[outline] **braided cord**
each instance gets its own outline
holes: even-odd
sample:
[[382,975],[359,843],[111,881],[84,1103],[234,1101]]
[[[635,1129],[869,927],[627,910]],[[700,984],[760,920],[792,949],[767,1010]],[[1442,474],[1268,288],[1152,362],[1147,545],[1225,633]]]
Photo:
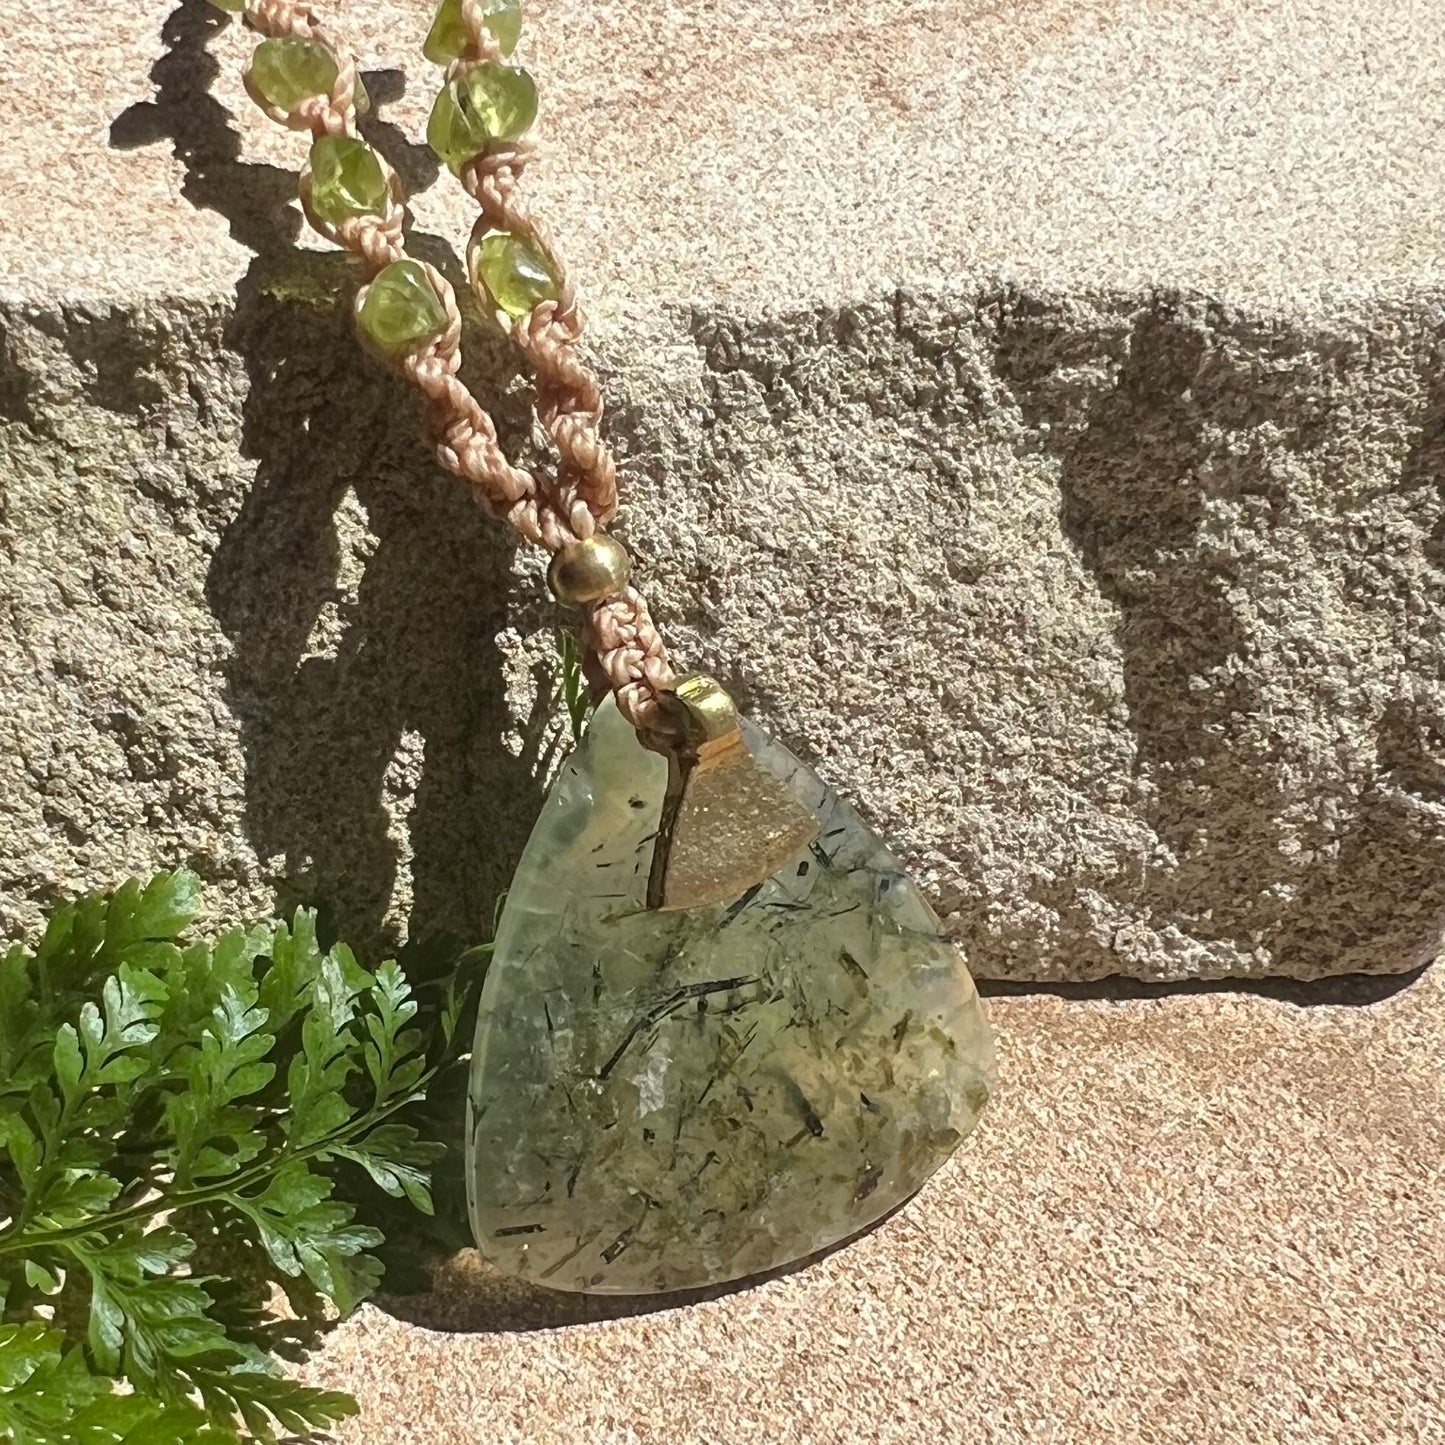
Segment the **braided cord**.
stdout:
[[[461,181],[481,210],[472,242],[495,229],[529,237],[554,261],[560,293],[507,324],[511,338],[531,363],[536,376],[536,411],[558,454],[554,473],[540,477],[510,462],[501,449],[492,419],[460,379],[462,320],[452,286],[432,265],[418,260],[446,316],[443,328],[395,361],[424,397],[427,423],[440,464],[469,484],[478,502],[529,540],[555,553],[598,532],[617,512],[616,465],[600,434],[603,405],[599,382],[579,349],[585,322],[549,235],[525,205],[518,182],[533,148],[524,141],[496,141],[461,169]],[[595,693],[614,692],[620,712],[646,737],[665,740],[675,728],[661,701],[675,681],[666,650],[641,594],[632,586],[585,607],[582,630],[584,670]],[[274,122],[314,136],[356,136],[357,68],[353,57],[299,0],[246,0],[243,16],[264,37],[304,39],[324,45],[336,61],[337,76],[328,94],[307,97],[288,110],[273,104],[246,75],[247,93]],[[334,224],[314,212],[310,163],[302,169],[297,186],[304,213],[314,231],[361,258],[366,274],[354,302],[359,317],[375,277],[390,264],[405,259],[405,203],[399,177],[377,156],[388,186],[379,214],[356,214]],[[479,0],[462,0],[467,48],[447,69],[448,81],[474,66],[500,60],[499,47],[485,26]]]

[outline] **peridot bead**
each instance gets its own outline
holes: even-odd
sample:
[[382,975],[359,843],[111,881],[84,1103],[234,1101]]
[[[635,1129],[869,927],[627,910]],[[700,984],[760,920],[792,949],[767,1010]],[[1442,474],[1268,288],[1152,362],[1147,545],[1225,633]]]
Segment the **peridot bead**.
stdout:
[[[466,44],[466,33],[462,17],[462,0],[441,0],[423,47],[426,58],[436,64],[443,65],[462,54]],[[485,26],[498,42],[502,55],[509,56],[515,48],[520,37],[522,20],[520,0],[481,0]]]
[[334,225],[358,214],[382,214],[387,194],[387,182],[377,157],[365,143],[350,137],[325,135],[313,142],[310,155],[312,177],[310,203],[312,211],[320,218]]
[[446,312],[423,267],[417,261],[406,259],[391,263],[380,272],[372,283],[360,310],[359,324],[368,339],[382,351],[394,353],[406,351],[440,332],[446,324]]
[[337,61],[329,49],[318,42],[296,37],[264,39],[257,47],[250,68],[250,78],[254,89],[279,110],[291,112],[308,97],[328,94],[336,81],[338,72]]
[[534,80],[526,70],[493,64],[473,67],[446,85],[438,95],[429,120],[427,138],[434,151],[454,172],[485,150],[490,141],[520,138],[533,123],[537,113],[537,94]]
[[511,232],[495,231],[485,236],[476,248],[473,260],[473,273],[496,307],[513,317],[525,316],[541,302],[558,299],[561,287],[552,258],[531,238]]

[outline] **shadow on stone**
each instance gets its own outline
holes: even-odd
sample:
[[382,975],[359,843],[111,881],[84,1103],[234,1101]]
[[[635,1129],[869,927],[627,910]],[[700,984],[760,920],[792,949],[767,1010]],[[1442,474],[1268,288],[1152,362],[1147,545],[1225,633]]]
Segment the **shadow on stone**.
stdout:
[[1044,983],[978,980],[979,994],[986,999],[1046,995],[1074,1001],[1112,1001],[1151,1000],[1184,995],[1234,993],[1269,999],[1302,1008],[1321,1006],[1361,1007],[1381,1003],[1401,993],[1419,980],[1428,968],[1428,964],[1402,974],[1369,975],[1355,974],[1316,979],[1216,980],[1156,984],[1120,976],[1080,983]]
[[[1284,524],[1300,509],[1299,489],[1257,439],[1281,438],[1305,475],[1315,468],[1343,414],[1329,400],[1370,357],[1348,334],[1299,334],[1268,319],[1229,318],[1228,346],[1220,343],[1221,321],[1201,300],[1160,295],[1120,309],[1113,335],[1072,327],[1066,307],[1021,298],[999,338],[997,363],[1027,424],[1045,431],[1059,460],[1060,527],[1116,616],[1124,695],[1138,772],[1151,789],[1140,809],[1157,838],[1164,866],[1141,860],[1131,906],[1238,961],[1240,971],[1259,959],[1290,976],[1423,965],[1437,952],[1445,918],[1444,747],[1424,740],[1443,711],[1403,675],[1377,729],[1377,767],[1357,780],[1353,811],[1343,813],[1287,784],[1295,719],[1272,731],[1268,719],[1280,705],[1259,695],[1260,649],[1298,624],[1287,600],[1256,598],[1260,621],[1238,597],[1244,561],[1218,537],[1227,517],[1247,517],[1258,530]],[[1342,559],[1341,592],[1360,613],[1386,617],[1403,605],[1386,570],[1371,568],[1376,542],[1349,534],[1358,498],[1336,485],[1306,546]],[[1101,936],[1081,898],[1118,888],[1116,875],[1083,873],[1040,885],[1030,897],[1058,913],[1078,971],[1111,974],[1120,968],[1120,941]],[[1328,701],[1313,694],[1312,653],[1305,641],[1297,711],[1328,730]],[[1438,366],[1436,399],[1425,419],[1423,464],[1438,447]],[[1438,661],[1420,658],[1417,676],[1438,674]],[[1410,488],[1408,475],[1377,484]],[[1095,378],[1081,397],[1080,376]]]
[[472,1249],[465,1249],[438,1261],[427,1293],[382,1296],[376,1303],[394,1317],[431,1330],[450,1333],[503,1333],[531,1331],[661,1313],[728,1297],[801,1272],[868,1236],[908,1205],[906,1201],[859,1232],[791,1264],[767,1272],[705,1288],[648,1295],[589,1295],[548,1289],[496,1272]]
[[[228,22],[203,0],[186,0],[163,25],[166,52],[154,68],[155,100],[129,108],[111,127],[115,146],[169,142],[186,169],[182,189],[190,204],[218,212],[256,257],[239,286],[226,344],[246,368],[242,453],[255,462],[254,483],[215,551],[207,578],[207,599],[233,650],[227,665],[227,704],[240,723],[246,766],[245,831],[274,877],[283,913],[301,902],[322,908],[357,951],[373,955],[396,947],[401,870],[412,875],[406,928],[413,938],[444,931],[480,938],[541,803],[534,756],[516,756],[502,741],[509,719],[495,637],[504,625],[512,545],[427,454],[416,399],[400,380],[364,356],[353,335],[349,304],[359,277],[350,257],[296,250],[295,174],[240,161],[240,140],[210,89],[219,68],[205,45]],[[482,333],[469,349],[469,377],[494,415],[508,451],[526,450],[530,421],[524,396],[504,394],[516,377],[515,360],[499,336]],[[438,167],[376,113],[404,84],[393,71],[364,76],[376,104],[367,122],[368,137],[416,190],[434,181]],[[417,233],[408,245],[460,283],[462,267],[445,242]]]

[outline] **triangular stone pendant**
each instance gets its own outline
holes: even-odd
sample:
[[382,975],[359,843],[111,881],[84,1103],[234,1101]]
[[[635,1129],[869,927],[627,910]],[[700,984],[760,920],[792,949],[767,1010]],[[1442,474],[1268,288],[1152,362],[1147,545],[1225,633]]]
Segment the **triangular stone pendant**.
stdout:
[[744,721],[744,738],[755,757],[819,817],[819,839],[764,883],[730,902],[682,913],[647,911],[644,900],[668,770],[606,702],[550,792],[509,891],[481,1001],[470,1085],[468,1174],[473,1229],[481,1251],[502,1270],[557,1289],[637,1294],[706,1286],[780,1267],[854,1234],[902,1202],[933,1173],[975,1123],[991,1091],[992,1044],[972,980],[918,890],[856,814],[787,750]]

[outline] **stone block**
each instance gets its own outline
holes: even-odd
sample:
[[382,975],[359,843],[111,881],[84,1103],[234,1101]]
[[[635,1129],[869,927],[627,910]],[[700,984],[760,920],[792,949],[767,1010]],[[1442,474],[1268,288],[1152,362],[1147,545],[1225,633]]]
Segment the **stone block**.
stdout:
[[[680,659],[720,674],[763,722],[859,805],[921,876],[980,977],[1188,979],[1410,970],[1437,953],[1445,921],[1445,284],[1439,261],[1445,179],[1439,14],[1424,0],[1326,13],[1306,7],[1032,3],[997,12],[960,0],[837,5],[557,0],[531,7],[521,53],[542,85],[544,159],[528,177],[589,300],[629,494],[622,530]],[[201,0],[76,11],[42,0],[24,26],[8,20],[14,127],[0,166],[0,922],[29,928],[53,894],[165,863],[191,863],[229,913],[315,901],[366,949],[414,932],[481,928],[526,836],[552,741],[535,724],[553,664],[538,572],[426,457],[411,398],[351,340],[346,262],[303,248],[291,196],[302,143],[251,112],[237,81],[246,41]],[[419,143],[435,72],[419,60],[425,5],[337,6],[377,102],[369,133],[417,194],[415,250],[456,274],[468,204]],[[468,364],[509,445],[529,451],[525,379],[478,316]]]

